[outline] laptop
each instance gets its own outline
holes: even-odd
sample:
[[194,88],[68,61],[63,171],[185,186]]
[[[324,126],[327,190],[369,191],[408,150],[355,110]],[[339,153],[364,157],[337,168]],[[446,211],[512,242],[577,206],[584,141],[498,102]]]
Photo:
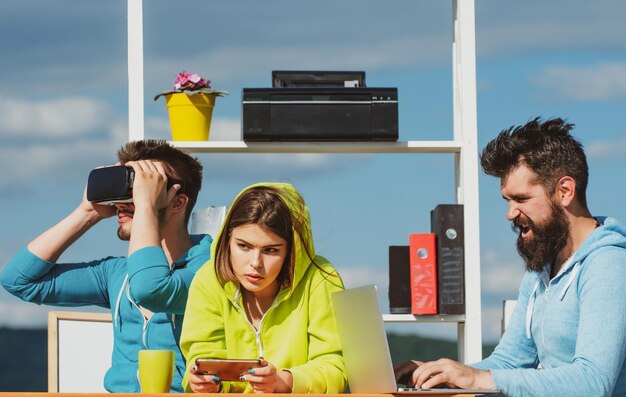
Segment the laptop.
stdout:
[[334,292],[331,297],[334,308],[338,330],[342,347],[350,392],[359,394],[376,393],[410,394],[425,395],[460,395],[464,394],[477,395],[487,394],[496,395],[501,393],[495,390],[437,388],[431,389],[407,388],[399,388],[396,382],[386,334],[375,285],[361,287]]

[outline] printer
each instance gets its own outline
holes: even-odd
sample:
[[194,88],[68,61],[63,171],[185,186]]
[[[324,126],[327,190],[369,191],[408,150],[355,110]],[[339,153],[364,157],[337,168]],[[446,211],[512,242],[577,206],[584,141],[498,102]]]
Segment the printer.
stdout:
[[272,88],[244,88],[242,92],[243,141],[398,141],[398,107],[397,88],[370,88],[365,86],[365,72],[305,71],[272,71]]

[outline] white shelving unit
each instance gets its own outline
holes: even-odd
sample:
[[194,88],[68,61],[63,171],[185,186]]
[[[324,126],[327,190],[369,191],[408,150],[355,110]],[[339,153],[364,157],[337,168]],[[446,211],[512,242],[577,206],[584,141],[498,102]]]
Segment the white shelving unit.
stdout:
[[[457,203],[464,205],[465,250],[465,291],[466,313],[462,315],[435,315],[421,316],[384,314],[384,320],[388,322],[438,322],[456,323],[458,328],[459,356],[460,360],[467,363],[480,360],[482,355],[480,276],[479,206],[478,199],[478,163],[475,52],[474,0],[452,0],[452,17],[453,37],[452,41],[453,63],[453,141],[359,142],[285,142],[253,143],[238,141],[172,142],[181,149],[192,152],[233,153],[453,153],[455,158],[455,183]],[[139,140],[144,138],[143,37],[143,0],[128,0],[128,63],[129,85],[129,140]]]

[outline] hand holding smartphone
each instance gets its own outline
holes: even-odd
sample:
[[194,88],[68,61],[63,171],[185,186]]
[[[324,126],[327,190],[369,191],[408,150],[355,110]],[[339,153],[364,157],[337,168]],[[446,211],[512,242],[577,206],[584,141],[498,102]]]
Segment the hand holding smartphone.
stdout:
[[196,367],[196,372],[202,374],[210,374],[218,377],[222,381],[240,381],[240,376],[248,374],[249,369],[265,366],[261,359],[196,359],[195,363]]

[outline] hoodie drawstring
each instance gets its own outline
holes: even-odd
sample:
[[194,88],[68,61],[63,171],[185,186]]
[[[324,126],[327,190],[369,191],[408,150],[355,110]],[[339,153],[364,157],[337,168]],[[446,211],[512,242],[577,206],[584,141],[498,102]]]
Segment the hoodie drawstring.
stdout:
[[119,292],[117,299],[114,315],[114,324],[116,328],[118,325],[118,321],[117,321],[120,315],[119,311],[121,298],[127,282],[128,280],[128,274],[126,274]]
[[[113,318],[115,328],[119,326],[118,319],[121,320],[120,308],[122,295],[126,292],[127,299],[141,312],[138,305],[134,301],[130,295],[130,285],[128,282],[129,276],[126,274],[119,292],[118,295],[114,313]],[[142,315],[144,322],[142,329],[142,342],[147,350],[146,331],[148,322],[146,318]],[[176,329],[176,314],[174,313],[171,317],[171,321],[174,329]]]
[[579,272],[581,267],[580,265],[580,261],[576,262],[568,279],[563,289],[559,295],[559,299],[562,301],[567,291],[573,282]]
[[127,298],[131,303],[131,304],[137,308],[137,309],[141,314],[143,319],[142,334],[142,342],[145,348],[148,349],[146,337],[147,337],[147,331],[146,333],[148,322],[148,321],[141,311],[138,305],[135,303],[130,294],[130,284],[128,284],[125,290]]

